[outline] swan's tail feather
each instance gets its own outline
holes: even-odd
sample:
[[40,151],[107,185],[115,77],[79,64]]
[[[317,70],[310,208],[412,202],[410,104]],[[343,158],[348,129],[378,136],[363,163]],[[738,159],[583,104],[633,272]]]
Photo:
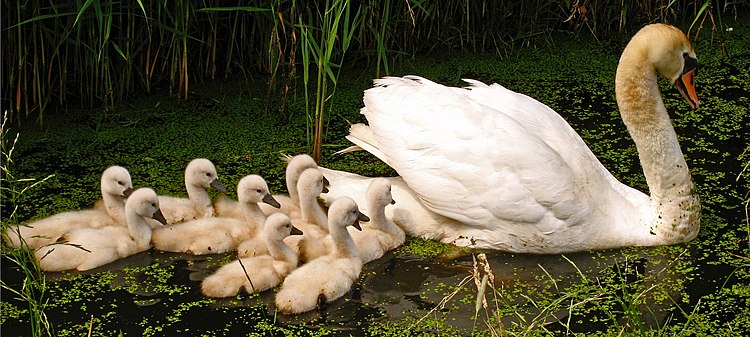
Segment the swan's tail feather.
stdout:
[[364,149],[357,145],[354,145],[338,151],[334,153],[337,155],[354,152],[360,151],[364,150]]
[[234,296],[238,294],[240,290],[247,281],[247,276],[236,260],[230,264],[224,266],[215,273],[205,278],[201,284],[201,291],[205,296],[218,298]]
[[283,152],[280,156],[280,158],[284,163],[288,165],[291,161],[293,157],[294,156],[284,153]]
[[312,292],[310,288],[302,289],[298,289],[295,287],[282,287],[277,294],[275,300],[278,310],[287,314],[298,314],[313,310],[317,306],[320,293],[318,292]]
[[[360,148],[374,155],[389,166],[391,166],[385,155],[380,149],[380,145],[375,135],[372,131],[369,126],[359,123],[351,125],[349,134],[346,138]],[[354,147],[350,147],[339,152],[341,153],[345,153],[354,151]]]

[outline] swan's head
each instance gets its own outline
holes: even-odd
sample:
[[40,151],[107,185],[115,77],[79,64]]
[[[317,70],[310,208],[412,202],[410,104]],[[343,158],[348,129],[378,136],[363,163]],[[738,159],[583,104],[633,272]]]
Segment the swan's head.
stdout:
[[334,201],[331,205],[328,211],[329,225],[331,227],[337,226],[342,227],[352,226],[361,231],[361,227],[358,221],[370,221],[369,217],[359,211],[358,206],[354,200],[348,197],[343,197]]
[[303,235],[302,231],[292,225],[290,218],[286,215],[282,213],[278,212],[270,215],[266,220],[263,227],[266,237],[271,238],[275,240],[281,241],[286,237],[292,235]]
[[266,182],[260,175],[249,175],[244,177],[239,181],[237,189],[238,199],[240,202],[249,204],[254,203],[256,204],[262,202],[270,205],[276,208],[280,208],[280,205],[270,193]]
[[111,166],[104,171],[101,177],[101,190],[103,194],[105,194],[123,197],[129,197],[133,191],[131,177],[127,169],[119,166]]
[[[305,154],[299,154],[289,159],[286,171],[286,176],[291,178],[298,177],[306,170],[312,168],[318,168],[317,164],[313,158],[309,155]],[[326,178],[324,176],[324,186],[330,186]]]
[[698,61],[693,47],[684,33],[679,29],[673,26],[662,24],[652,24],[644,27],[632,38],[626,49],[633,45],[644,52],[656,71],[670,80],[693,108],[698,108],[700,104],[696,92],[693,79],[697,71]]
[[212,188],[225,193],[227,190],[218,178],[217,170],[214,165],[209,159],[199,158],[191,161],[188,165],[185,172],[185,180],[187,185],[197,186],[203,188]]
[[368,201],[372,204],[377,205],[377,207],[383,207],[383,208],[389,204],[396,204],[392,197],[391,188],[391,184],[387,179],[383,178],[374,178],[369,185],[366,193]]
[[167,222],[159,207],[159,201],[156,193],[151,188],[141,188],[134,191],[126,201],[125,210],[128,215],[133,213],[146,218],[152,218],[166,225]]
[[297,189],[300,196],[308,196],[306,197],[318,196],[319,194],[329,192],[325,186],[325,179],[322,173],[319,169],[315,168],[308,168],[302,172],[297,183]]

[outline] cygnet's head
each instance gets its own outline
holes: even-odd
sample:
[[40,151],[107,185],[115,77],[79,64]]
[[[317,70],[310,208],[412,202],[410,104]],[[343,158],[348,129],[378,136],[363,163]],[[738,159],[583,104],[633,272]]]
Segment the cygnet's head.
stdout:
[[202,158],[198,158],[191,161],[188,165],[185,172],[185,181],[187,185],[196,186],[203,188],[208,188],[210,187],[221,192],[226,192],[227,190],[218,178],[217,170],[214,165],[210,160]]
[[328,211],[329,225],[329,230],[334,232],[334,227],[343,227],[352,226],[361,231],[361,227],[358,221],[370,221],[369,217],[359,211],[358,206],[354,200],[349,197],[343,197],[334,201],[331,205]]
[[151,188],[140,188],[133,192],[126,202],[125,209],[127,214],[133,213],[146,218],[152,218],[166,225],[167,222],[159,207],[159,202],[157,194]]
[[129,197],[133,191],[131,177],[127,169],[120,166],[111,166],[102,173],[101,180],[101,188],[102,194],[105,194],[123,197]]
[[289,217],[282,213],[278,212],[270,215],[266,220],[263,229],[266,234],[266,237],[276,240],[282,240],[286,237],[292,235],[302,235],[303,233],[297,228],[293,226]]
[[249,175],[242,178],[239,182],[237,187],[238,199],[240,202],[250,204],[263,202],[277,208],[281,206],[270,193],[266,182],[260,175]]

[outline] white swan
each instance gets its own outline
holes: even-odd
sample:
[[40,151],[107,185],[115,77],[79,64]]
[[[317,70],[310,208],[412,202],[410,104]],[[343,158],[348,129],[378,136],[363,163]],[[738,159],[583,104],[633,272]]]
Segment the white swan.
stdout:
[[[516,252],[553,253],[622,247],[676,244],[692,240],[699,231],[700,205],[689,171],[659,92],[657,72],[673,82],[694,109],[699,105],[693,82],[697,61],[693,48],[680,29],[662,24],[652,24],[641,29],[626,46],[617,69],[615,89],[621,116],[636,144],[650,193],[646,195],[617,181],[602,165],[576,132],[552,109],[525,95],[513,92],[497,84],[487,85],[470,79],[468,88],[446,87],[418,77],[388,78],[375,80],[375,86],[365,92],[363,113],[370,125],[353,125],[347,138],[358,146],[374,154],[396,170],[402,178],[393,179],[394,198],[413,197],[407,204],[423,204],[412,209],[403,209],[406,231],[411,235],[431,237],[458,244]],[[331,182],[331,199],[347,194],[336,192],[336,186],[349,189],[344,183],[355,183],[363,178],[337,181],[346,174],[335,172],[327,177]]]
[[146,222],[145,218],[153,218],[163,223],[167,223],[159,208],[159,201],[155,192],[148,188],[139,188],[128,199],[125,206],[125,214],[127,227],[119,226],[107,226],[100,228],[80,228],[67,233],[61,237],[58,244],[44,246],[33,253],[42,271],[59,271],[75,269],[83,271],[98,267],[114,261],[146,250],[150,248],[151,226]]
[[356,202],[350,198],[343,197],[335,201],[331,206],[329,210],[330,219],[329,228],[334,244],[334,249],[332,253],[311,261],[297,269],[287,276],[276,296],[275,302],[279,311],[289,314],[296,314],[313,310],[319,304],[330,302],[339,298],[349,291],[353,283],[359,276],[362,266],[358,251],[346,227],[351,226],[359,227],[358,221],[369,221],[367,217],[359,211]]
[[210,297],[227,297],[237,295],[242,289],[249,294],[266,290],[279,285],[288,274],[297,267],[297,255],[282,241],[286,236],[303,234],[297,228],[293,227],[288,216],[282,213],[274,213],[268,217],[264,225],[262,236],[270,254],[236,260],[219,268],[216,272],[203,280],[201,284],[201,290],[204,295]]
[[240,242],[247,240],[257,235],[265,222],[266,216],[261,212],[258,204],[262,202],[272,205],[279,205],[269,192],[266,181],[258,175],[247,175],[240,180],[237,187],[239,203],[243,208],[245,219],[241,220],[233,218],[217,217],[206,217],[155,229],[152,236],[152,242],[155,249],[164,251],[183,252],[197,255],[217,253],[221,253],[236,249]]
[[299,196],[300,215],[299,219],[293,219],[293,224],[297,227],[302,230],[304,234],[300,236],[291,236],[286,239],[287,244],[299,255],[301,262],[305,262],[326,254],[330,249],[330,239],[326,242],[325,238],[329,233],[329,220],[327,215],[318,202],[318,196],[325,191],[327,191],[323,175],[318,168],[307,168],[299,177],[297,184],[297,188]]
[[208,188],[212,188],[225,193],[226,189],[218,178],[218,174],[214,165],[210,160],[202,158],[198,158],[191,161],[187,166],[185,172],[185,181],[188,198],[184,198],[160,195],[159,197],[162,209],[166,219],[171,224],[182,222],[199,218],[210,217],[215,216],[215,211],[210,197],[206,190]]
[[100,182],[100,188],[103,199],[92,209],[59,213],[52,216],[17,226],[10,226],[5,233],[7,238],[6,245],[10,247],[21,247],[21,237],[30,249],[36,249],[46,244],[54,242],[62,235],[74,229],[89,227],[97,228],[110,225],[126,225],[124,212],[125,198],[132,194],[132,183],[130,174],[125,168],[118,166],[111,166],[103,171]]

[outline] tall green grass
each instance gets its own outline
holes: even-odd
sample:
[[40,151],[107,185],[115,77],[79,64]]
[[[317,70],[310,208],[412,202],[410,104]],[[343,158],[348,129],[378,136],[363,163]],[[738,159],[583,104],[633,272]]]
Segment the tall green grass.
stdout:
[[[189,97],[191,84],[238,75],[249,83],[260,77],[269,79],[269,97],[283,96],[281,105],[286,106],[285,98],[294,91],[299,68],[304,68],[311,60],[298,57],[307,51],[309,57],[319,57],[334,68],[339,67],[346,47],[350,49],[351,61],[368,62],[379,76],[388,74],[394,62],[404,56],[441,49],[470,51],[508,56],[515,48],[531,48],[554,43],[553,33],[561,30],[601,36],[632,31],[649,22],[693,23],[694,31],[709,25],[719,39],[723,26],[722,18],[749,12],[750,4],[731,0],[624,0],[620,1],[588,0],[475,1],[449,0],[321,1],[297,0],[228,1],[210,0],[173,1],[54,0],[2,0],[3,54],[2,102],[14,123],[43,123],[48,109],[61,110],[78,107],[108,109],[125,99],[164,88],[183,100]],[[349,21],[326,10],[337,6],[349,9]],[[309,83],[308,90],[319,90],[313,85],[327,85],[316,80]],[[316,47],[311,41],[317,42],[322,54],[312,54]]]
[[[16,249],[2,246],[2,258],[12,263],[22,272],[23,281],[21,285],[15,285],[7,284],[5,280],[0,281],[0,287],[13,295],[15,299],[26,303],[31,336],[53,336],[53,329],[44,311],[47,303],[45,277],[34,260],[33,251],[25,246],[25,242],[21,239],[21,247]],[[9,205],[14,208],[8,217],[2,219],[2,241],[6,241],[6,229],[13,227],[17,228],[17,200],[26,192],[51,177],[36,181],[32,179],[22,179],[15,177],[12,171],[13,159],[13,153],[18,137],[18,133],[10,141],[8,113],[4,113],[0,134],[0,152],[2,156],[2,165],[0,165],[0,195],[3,199],[10,200]]]
[[[324,134],[326,107],[334,97],[338,76],[344,56],[350,45],[355,28],[359,25],[360,12],[358,8],[354,14],[349,0],[325,0],[325,7],[316,7],[315,10],[307,9],[306,13],[300,15],[298,26],[301,34],[301,50],[308,128],[308,144],[312,144],[312,157],[319,162],[322,156],[322,141]],[[315,70],[314,74],[315,78],[314,107],[311,112],[311,100],[309,96],[310,89],[311,65],[313,65]]]

